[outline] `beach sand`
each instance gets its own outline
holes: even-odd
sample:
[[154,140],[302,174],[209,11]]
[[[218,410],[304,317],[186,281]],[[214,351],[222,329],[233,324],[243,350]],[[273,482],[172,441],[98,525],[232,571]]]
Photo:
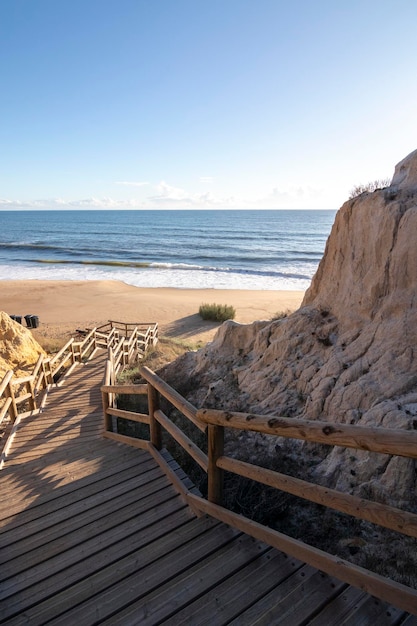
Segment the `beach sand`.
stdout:
[[76,329],[92,328],[104,324],[110,320],[126,322],[158,322],[160,334],[192,342],[207,342],[212,339],[219,324],[202,320],[198,314],[199,306],[204,303],[232,305],[236,311],[235,321],[245,323],[272,318],[277,312],[298,309],[305,293],[301,291],[264,291],[157,288],[140,288],[116,281],[56,281],[25,280],[21,281],[0,281],[0,309],[11,315],[37,315],[40,321],[39,328],[32,331],[35,337],[48,337],[65,341],[75,334]]

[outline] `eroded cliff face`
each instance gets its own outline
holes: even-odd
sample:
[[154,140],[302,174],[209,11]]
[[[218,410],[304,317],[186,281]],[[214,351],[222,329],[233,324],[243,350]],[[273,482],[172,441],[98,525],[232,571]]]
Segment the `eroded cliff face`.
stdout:
[[[166,369],[162,375],[199,407],[211,407],[389,428],[417,429],[417,150],[398,164],[390,187],[371,193],[365,193],[345,203],[338,212],[322,261],[299,310],[283,320],[243,325],[228,321],[220,328],[213,342],[199,352],[187,354]],[[313,469],[314,478],[328,485],[365,496],[413,505],[416,500],[416,468],[413,460],[335,448]],[[307,449],[297,445],[298,453],[307,455]]]
[[23,375],[26,373],[31,372],[38,359],[40,354],[45,354],[44,350],[35,340],[32,335],[31,331],[27,329],[12,319],[4,312],[0,311],[0,381],[8,370],[13,370],[17,376]]

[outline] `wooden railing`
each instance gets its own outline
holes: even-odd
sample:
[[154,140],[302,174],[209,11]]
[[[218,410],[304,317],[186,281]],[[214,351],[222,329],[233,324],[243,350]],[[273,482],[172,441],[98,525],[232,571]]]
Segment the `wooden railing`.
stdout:
[[[120,335],[120,329],[113,325],[109,332],[110,341],[107,341],[108,352],[112,379],[114,380],[120,370],[132,362],[135,358],[137,360],[143,357],[151,346],[155,345],[158,340],[158,328],[156,323],[148,326],[141,325],[125,324],[127,334]],[[115,324],[115,322],[111,322],[108,324]]]
[[[140,372],[147,385],[115,385],[111,362],[109,361],[102,391],[105,422],[105,437],[149,450],[191,507],[199,514],[208,514],[323,571],[409,612],[417,615],[417,591],[360,567],[226,509],[223,505],[223,475],[225,470],[333,509],[415,538],[417,537],[417,515],[389,506],[347,494],[235,459],[224,454],[224,429],[246,430],[270,435],[401,456],[417,459],[417,432],[340,424],[203,409],[198,410],[147,367],[142,367]],[[193,494],[182,483],[161,454],[163,429],[207,472],[208,499]],[[161,409],[161,396],[206,435],[207,454],[190,439]],[[149,439],[138,439],[117,433],[117,423],[113,418],[125,419],[149,425]],[[118,409],[116,398],[128,394],[146,394],[148,398],[148,414]]]
[[40,355],[31,374],[21,377],[16,377],[13,371],[9,370],[0,382],[0,425],[8,416],[13,424],[17,419],[41,410],[44,394],[50,385],[59,384],[63,381],[62,374],[69,375],[75,364],[85,362],[91,358],[99,347],[108,348],[110,353],[114,355],[113,369],[116,373],[125,365],[132,360],[135,354],[142,354],[158,340],[158,324],[131,324],[111,321],[105,326],[88,331],[82,341],[76,341],[72,337],[53,357]]
[[64,373],[68,375],[75,365],[91,357],[96,347],[95,328],[80,342],[76,342],[71,338],[55,356],[40,355],[33,369],[32,373],[22,377],[16,377],[12,370],[7,371],[0,384],[0,425],[8,415],[13,424],[19,416],[20,417],[40,411],[44,394],[49,386],[57,383]]

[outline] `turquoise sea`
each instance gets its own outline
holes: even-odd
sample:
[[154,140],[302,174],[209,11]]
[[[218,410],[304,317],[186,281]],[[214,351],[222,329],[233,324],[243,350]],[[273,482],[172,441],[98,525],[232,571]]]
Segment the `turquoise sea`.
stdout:
[[307,289],[321,259],[335,216],[335,211],[306,210],[302,211],[227,210],[97,211],[0,211],[0,279],[103,280],[112,279],[143,287],[207,288],[222,289]]

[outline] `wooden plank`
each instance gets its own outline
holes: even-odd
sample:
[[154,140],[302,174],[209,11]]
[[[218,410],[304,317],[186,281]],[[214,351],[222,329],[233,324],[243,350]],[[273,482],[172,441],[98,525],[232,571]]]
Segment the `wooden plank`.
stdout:
[[402,619],[406,614],[398,609],[388,605],[384,602],[370,596],[368,596],[358,602],[358,604],[345,619],[345,623],[354,626],[369,626],[369,624],[381,626],[390,626],[402,623]]
[[169,618],[170,626],[176,626],[182,624],[191,624],[201,626],[222,626],[238,616],[251,606],[258,600],[279,585],[301,567],[302,563],[280,552],[270,549],[248,564],[233,575],[227,578],[200,597],[177,612]]
[[17,528],[12,523],[9,533],[5,527],[0,537],[0,552],[2,559],[13,558],[16,553],[23,553],[39,542],[44,534],[51,541],[55,536],[59,536],[75,525],[79,527],[94,520],[97,513],[100,509],[102,515],[106,515],[108,510],[113,510],[114,506],[124,506],[141,499],[150,492],[159,490],[159,485],[166,487],[169,483],[158,467],[151,467],[149,470],[122,483],[116,483],[101,491],[90,495],[80,500],[66,504],[65,499],[61,501],[62,507],[51,511],[47,511],[45,515],[31,519]]
[[[174,579],[167,581],[167,577],[161,576],[167,568],[172,568],[173,563],[168,563],[160,572],[156,571],[156,578],[153,590],[143,589],[136,589],[142,597],[136,600],[124,609],[120,608],[118,614],[111,617],[114,624],[121,624],[132,623],[132,619],[142,626],[150,626],[168,620],[179,610],[203,594],[227,577],[238,571],[248,563],[259,557],[267,549],[265,545],[254,541],[244,535],[223,546],[218,548],[213,552],[208,552],[203,556],[190,558],[192,551],[190,550],[184,557]],[[144,572],[148,581],[149,576],[148,572]],[[132,593],[128,600],[132,601]],[[127,593],[124,599],[129,598]],[[153,564],[154,570],[157,564]]]
[[[98,475],[89,475],[62,485],[54,489],[46,490],[40,496],[37,477],[32,477],[32,482],[18,487],[14,484],[2,484],[2,496],[0,500],[0,518],[6,521],[1,524],[8,523],[7,519],[19,512],[19,517],[12,520],[14,529],[30,520],[40,517],[62,507],[63,500],[68,504],[80,500],[91,494],[97,493],[107,488],[107,486],[122,481],[126,478],[136,476],[144,471],[141,465],[144,461],[143,457],[139,459],[127,458],[123,464],[116,459],[113,471],[103,472]],[[8,509],[3,505],[8,504]]]
[[[160,494],[156,495],[149,499],[146,506],[141,509],[137,508],[133,515],[123,522],[112,527],[82,544],[66,549],[64,543],[60,552],[53,556],[19,572],[7,577],[2,583],[0,589],[0,601],[7,604],[12,596],[17,603],[30,604],[39,600],[39,594],[51,595],[53,589],[62,588],[73,582],[85,579],[89,572],[94,572],[111,562],[117,561],[123,549],[130,551],[134,536],[146,526],[150,527],[148,538],[152,539],[164,515],[168,515],[185,507],[181,501],[169,488],[164,491],[165,497]],[[129,538],[128,544],[120,544]]]
[[187,501],[193,503],[195,507],[206,513],[251,535],[256,538],[266,542],[270,545],[291,555],[325,572],[388,602],[410,613],[417,614],[417,591],[368,571],[345,560],[327,553],[255,522],[214,504],[206,501],[192,494],[187,494]]
[[[255,623],[260,626],[265,626],[282,624],[283,626],[299,624],[309,624],[310,617],[313,617],[323,602],[322,595],[332,597],[338,593],[336,586],[340,589],[344,587],[341,582],[335,582],[335,587],[331,587],[333,579],[309,566],[304,565],[270,592],[262,597],[248,609],[229,623],[234,626],[249,626]],[[319,598],[314,597],[315,593],[319,593]]]
[[333,445],[413,458],[417,458],[417,433],[410,430],[390,429],[379,427],[367,427],[336,423],[332,423],[294,418],[267,416],[207,409],[197,410],[197,419],[203,423],[256,432],[272,435],[311,441],[328,445]]
[[383,526],[412,537],[417,537],[417,515],[390,506],[377,503],[332,489],[314,484],[267,469],[263,468],[238,460],[223,456],[217,460],[217,466],[227,471],[240,475],[303,498],[367,521]]
[[345,590],[329,603],[320,612],[314,619],[310,621],[309,626],[334,626],[336,621],[345,624],[349,617],[351,618],[354,614],[356,610],[368,597],[364,592],[354,587],[349,587]]
[[270,626],[271,623],[280,624],[284,626],[295,622],[300,624],[307,622],[342,590],[346,588],[345,584],[319,571],[315,571],[311,576],[306,576],[299,588],[292,588],[286,596],[278,601],[277,597],[281,589],[275,589],[268,597],[264,599],[269,601],[270,605],[261,618],[257,620],[260,626]]
[[[255,557],[259,552],[254,542],[250,542],[244,537],[240,540],[235,531],[221,525],[210,529],[203,534],[178,546],[157,560],[152,560],[143,569],[139,561],[136,572],[120,580],[115,580],[113,585],[90,600],[79,605],[72,611],[59,617],[59,624],[71,626],[81,620],[85,623],[99,622],[108,618],[114,623],[128,623],[145,624],[144,615],[150,608],[149,617],[153,612],[154,608],[159,608],[163,614],[176,604],[176,594],[186,590],[184,583],[186,580],[188,588],[195,582],[199,581],[204,586],[205,580],[200,581],[200,571],[204,572],[212,563],[212,576],[222,578],[223,563],[229,563],[228,568],[238,568],[240,563]],[[124,613],[124,608],[132,602],[131,609]],[[58,619],[50,625],[58,624]],[[158,623],[154,619],[153,624]]]
[[[15,546],[11,546],[9,550],[4,550],[3,575],[14,580],[4,582],[1,594],[6,593],[10,588],[14,588],[19,574],[28,570],[32,570],[26,579],[33,575],[32,571],[36,571],[37,577],[41,574],[49,576],[53,569],[62,568],[64,563],[74,558],[80,560],[78,555],[84,556],[87,552],[97,552],[103,545],[121,538],[130,531],[134,532],[137,517],[144,512],[165,501],[177,497],[165,477],[157,480],[151,487],[147,485],[142,488],[135,498],[129,498],[124,502],[122,498],[118,498],[99,508],[100,516],[94,515],[92,511],[87,511],[88,515],[80,516],[76,519],[61,524],[57,527],[53,527],[50,540],[47,533],[40,533],[26,541],[21,541]],[[23,551],[28,545],[28,552]],[[93,520],[86,523],[86,519]]]
[[154,528],[151,537],[149,528],[144,529],[140,536],[136,533],[132,538],[132,544],[130,552],[124,556],[123,550],[116,561],[110,564],[103,563],[102,568],[91,574],[88,579],[88,586],[83,580],[65,588],[60,593],[53,596],[25,611],[25,616],[30,620],[31,626],[42,625],[53,615],[53,623],[68,623],[75,622],[85,623],[86,606],[80,603],[90,602],[95,593],[103,593],[115,583],[115,568],[117,568],[118,576],[117,580],[124,579],[128,576],[136,574],[156,560],[168,554],[183,544],[202,535],[217,523],[207,517],[199,520],[190,519],[184,508],[162,521],[164,523]]
[[[111,487],[116,491],[119,474],[117,472],[114,478],[103,479],[103,486],[99,483],[93,483],[91,487],[70,492],[61,496],[59,494],[61,487],[54,498],[38,500],[35,493],[35,499],[29,503],[31,506],[26,503],[26,492],[22,491],[17,497],[11,498],[10,503],[9,510],[4,512],[2,516],[1,527],[1,536],[5,535],[8,526],[12,526],[15,531],[15,537],[19,536],[18,528],[29,522],[33,523],[36,519],[51,515],[53,516],[58,511],[80,500],[94,496],[99,497],[100,493]],[[149,465],[147,468],[130,469],[124,476],[122,473],[123,478],[127,480],[127,474],[134,479],[142,481],[141,475],[145,474],[144,478],[150,477],[149,472],[157,470],[161,476],[161,470],[156,466]],[[4,542],[8,540],[0,538],[0,542]],[[19,514],[17,518],[15,517],[17,513]]]

